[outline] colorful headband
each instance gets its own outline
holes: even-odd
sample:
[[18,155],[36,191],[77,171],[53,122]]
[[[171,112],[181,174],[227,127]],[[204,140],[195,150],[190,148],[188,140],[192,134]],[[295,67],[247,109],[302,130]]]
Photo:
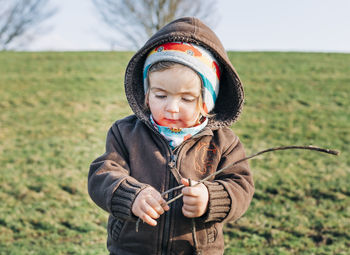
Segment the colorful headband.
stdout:
[[185,65],[191,68],[199,74],[204,88],[203,93],[203,107],[206,112],[210,112],[214,107],[219,91],[220,69],[218,63],[210,52],[204,48],[200,46],[188,43],[180,42],[170,42],[158,46],[150,52],[145,62],[143,71],[144,89],[146,94],[148,87],[147,77],[149,68],[155,63],[163,61],[170,61]]

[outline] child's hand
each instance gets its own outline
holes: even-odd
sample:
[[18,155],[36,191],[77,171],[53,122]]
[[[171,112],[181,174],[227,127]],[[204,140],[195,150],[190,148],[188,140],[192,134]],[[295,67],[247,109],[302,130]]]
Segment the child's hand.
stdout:
[[162,198],[160,193],[152,187],[148,187],[141,191],[137,196],[132,206],[132,212],[146,223],[152,226],[156,226],[158,222],[154,220],[160,217],[160,215],[169,210],[169,206],[167,205],[165,200]]
[[[189,183],[188,179],[187,179],[182,178],[181,181],[186,187],[182,189],[183,197],[183,201],[184,205],[183,206],[182,211],[185,216],[190,218],[199,217],[203,215],[207,210],[209,195],[208,191],[205,185],[203,184],[202,183],[194,187],[188,187]],[[194,185],[198,182],[195,181],[191,181],[191,184]]]

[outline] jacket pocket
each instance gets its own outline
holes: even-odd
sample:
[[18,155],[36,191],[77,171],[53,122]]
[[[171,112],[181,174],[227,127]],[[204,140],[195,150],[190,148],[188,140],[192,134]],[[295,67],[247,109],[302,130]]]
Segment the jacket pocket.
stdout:
[[118,241],[119,238],[121,233],[122,233],[122,229],[124,228],[126,221],[118,219],[113,219],[111,222],[109,230],[109,233],[111,237],[114,241]]
[[204,224],[206,225],[207,238],[207,242],[208,244],[213,243],[216,241],[217,236],[218,232],[216,226],[215,228],[215,223],[208,223]]

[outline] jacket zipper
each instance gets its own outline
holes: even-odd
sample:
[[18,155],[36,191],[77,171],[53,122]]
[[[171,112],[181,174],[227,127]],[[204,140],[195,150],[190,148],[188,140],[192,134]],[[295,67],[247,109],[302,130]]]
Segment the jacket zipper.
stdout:
[[[165,218],[163,233],[161,237],[161,255],[167,255],[168,241],[170,237],[170,232],[171,214],[171,210],[167,212],[166,212],[164,216]],[[153,125],[146,123],[146,124],[155,134],[161,141],[168,151],[170,155],[170,159],[168,162],[167,166],[171,168],[176,166],[177,157],[172,151],[168,143],[163,136],[154,129]],[[167,173],[169,177],[167,178],[166,183],[165,188],[170,188],[174,185],[172,180],[173,180],[171,171],[167,171],[169,172]],[[171,199],[173,196],[173,192],[172,192],[168,194],[168,199]]]
[[[168,165],[168,167],[172,168],[176,167],[179,153],[184,146],[184,144],[188,141],[185,141],[179,146],[175,149],[176,153],[174,154],[168,143],[163,136],[156,131],[153,126],[147,123],[150,128],[160,139],[167,149],[170,155],[170,160],[167,165]],[[169,211],[165,213],[165,219],[163,233],[161,243],[161,255],[167,255],[168,243],[169,243],[170,235],[171,211],[170,209]],[[176,180],[171,171],[169,171],[168,184],[169,184],[167,188],[173,188],[174,184]],[[174,196],[173,192],[169,193],[168,196],[168,200],[173,198]]]
[[[170,237],[170,227],[172,210],[169,210],[165,215],[165,220],[163,233],[162,248],[161,254],[163,255],[167,255],[168,245]],[[175,149],[175,155],[170,149],[170,160],[168,164],[169,168],[174,168],[177,166],[177,162],[179,154],[181,150],[184,146],[186,142],[185,140],[180,146]],[[169,187],[167,188],[172,188],[177,184],[176,179],[173,175],[171,169],[169,172]],[[174,193],[176,191],[174,191],[170,193],[169,192],[168,200],[172,199],[175,195]],[[174,206],[177,205],[175,201]]]
[[[168,243],[169,243],[170,235],[170,230],[171,216],[172,212],[170,209],[165,215],[165,220],[162,238],[161,253],[163,255],[167,255]],[[176,155],[171,152],[169,164],[168,162],[168,166],[171,168],[172,168],[176,166],[176,162],[177,158]],[[168,172],[169,175],[169,179],[168,177],[169,183],[169,187],[167,188],[172,188],[174,185],[174,178],[172,175],[171,171]],[[172,199],[174,195],[172,191],[168,196],[168,199]]]

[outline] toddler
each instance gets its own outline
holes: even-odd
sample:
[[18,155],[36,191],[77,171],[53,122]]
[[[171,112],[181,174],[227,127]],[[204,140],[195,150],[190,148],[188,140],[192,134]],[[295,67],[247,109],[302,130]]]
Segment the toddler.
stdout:
[[[107,227],[108,233],[107,248],[111,254],[211,254],[224,254],[223,223],[236,220],[247,210],[253,195],[254,187],[252,176],[246,161],[228,168],[208,181],[195,185],[201,179],[245,157],[244,149],[238,138],[230,129],[230,125],[237,120],[242,108],[244,94],[241,82],[224,49],[214,32],[196,18],[181,18],[170,23],[157,32],[130,60],[125,76],[125,93],[134,114],[114,123],[107,134],[106,152],[91,163],[88,181],[89,194],[95,203],[110,214]],[[167,206],[167,201],[180,193],[184,197]],[[161,193],[182,184],[184,188],[162,195]],[[142,222],[136,232],[136,223],[139,218]]]

